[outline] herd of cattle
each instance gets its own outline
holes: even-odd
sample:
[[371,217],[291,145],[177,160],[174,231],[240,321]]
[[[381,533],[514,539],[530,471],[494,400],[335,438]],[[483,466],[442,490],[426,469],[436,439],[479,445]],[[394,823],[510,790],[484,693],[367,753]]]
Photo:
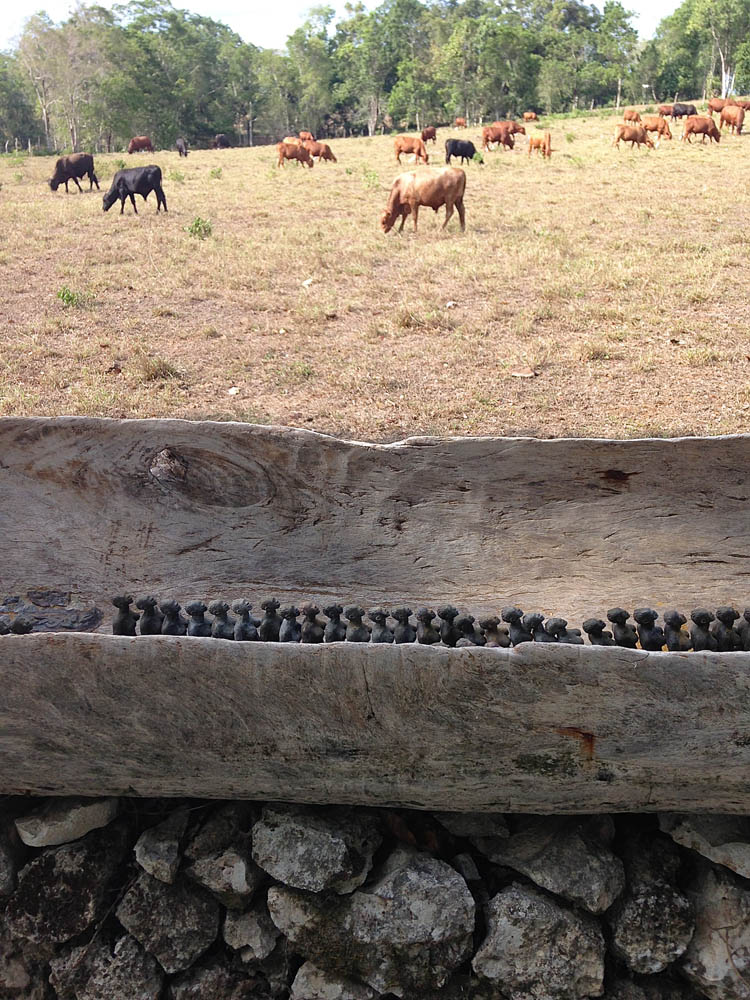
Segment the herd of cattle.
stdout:
[[[750,110],[750,100],[713,98],[708,103],[708,115],[699,115],[694,104],[680,103],[658,105],[656,116],[642,116],[634,107],[624,110],[624,124],[617,126],[612,144],[619,148],[619,141],[630,142],[631,147],[644,145],[648,148],[656,148],[648,133],[656,133],[660,138],[672,140],[672,134],[667,120],[686,119],[683,128],[682,141],[692,142],[692,135],[701,136],[701,142],[715,140],[718,144],[724,127],[728,127],[731,134],[741,135],[746,111]],[[713,117],[714,113],[719,113],[719,125],[718,129]]]

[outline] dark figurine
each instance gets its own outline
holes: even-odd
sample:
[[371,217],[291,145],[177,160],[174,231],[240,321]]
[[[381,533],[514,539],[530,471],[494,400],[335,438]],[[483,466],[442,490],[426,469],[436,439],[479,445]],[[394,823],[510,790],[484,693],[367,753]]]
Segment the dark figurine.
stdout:
[[221,600],[217,600],[210,603],[208,608],[209,613],[214,616],[214,620],[211,626],[211,637],[216,638],[234,640],[234,629],[235,621],[228,618],[229,604]]
[[690,629],[690,636],[694,651],[717,651],[718,647],[718,643],[716,637],[712,635],[709,629],[710,624],[714,619],[714,615],[708,610],[703,608],[699,608],[691,611],[691,618],[694,624]]
[[417,632],[417,642],[421,644],[432,645],[440,642],[440,634],[435,628],[433,624],[435,613],[424,607],[417,611],[416,616],[418,621]]
[[248,601],[241,599],[233,602],[232,607],[233,612],[238,616],[235,620],[234,625],[234,641],[259,641],[259,634],[255,622],[251,619],[250,614],[252,606]]
[[545,617],[542,613],[536,612],[525,613],[522,619],[522,626],[531,636],[533,641],[549,641],[544,638],[540,639],[538,637],[544,633],[544,623]]
[[161,630],[163,635],[180,636],[185,636],[187,629],[187,622],[184,617],[180,614],[181,606],[178,602],[172,599],[168,599],[159,603],[160,610],[164,615],[164,619]]
[[301,626],[297,619],[300,612],[296,606],[290,605],[289,607],[283,608],[279,612],[282,619],[282,623],[280,627],[279,638],[279,642],[300,642],[301,636]]
[[315,644],[323,643],[324,637],[324,626],[318,619],[319,609],[314,603],[308,603],[302,606],[302,613],[304,617],[301,628],[301,636],[300,640],[302,643]]
[[626,622],[630,616],[628,612],[621,608],[617,607],[609,610],[607,613],[607,618],[613,625],[613,630],[614,642],[616,646],[633,649],[637,648],[637,642],[638,638],[634,627]]
[[324,631],[324,642],[328,643],[341,642],[345,641],[347,628],[340,619],[343,612],[342,606],[338,604],[331,604],[324,608],[323,612],[329,620],[326,625]]
[[143,612],[140,618],[139,627],[139,631],[141,635],[157,635],[161,634],[162,626],[164,619],[164,615],[157,609],[158,599],[150,595],[139,598],[136,602],[136,607]]
[[688,634],[683,628],[687,620],[685,616],[675,609],[665,611],[663,615],[664,627],[664,640],[667,650],[671,652],[677,652],[688,651],[691,647],[691,642]]
[[204,616],[207,608],[201,600],[191,602],[184,607],[190,618],[187,629],[187,635],[193,637],[211,637],[211,624],[205,620]]
[[552,617],[544,622],[543,627],[535,632],[535,642],[559,642],[559,632],[564,631],[566,624],[563,619]]
[[349,623],[346,630],[346,641],[351,642],[370,642],[370,632],[366,625],[363,624],[362,618],[365,613],[363,609],[357,606],[349,606],[344,611],[344,615]]
[[614,646],[614,640],[610,631],[605,630],[606,624],[603,620],[596,618],[590,618],[583,622],[582,627],[588,636],[591,644],[601,646]]
[[260,639],[264,641],[274,642],[279,641],[279,637],[282,620],[277,611],[280,606],[278,601],[273,598],[265,599],[261,604],[261,608],[265,613],[258,628]]
[[9,625],[5,619],[0,618],[0,636],[8,635],[11,631]]
[[512,606],[502,608],[501,613],[502,620],[509,624],[509,634],[510,642],[515,646],[525,642],[533,641],[534,637],[531,633],[529,629],[522,624],[523,614],[522,609]]
[[437,616],[441,619],[440,632],[440,637],[443,644],[449,647],[455,647],[456,643],[461,636],[461,633],[455,625],[455,620],[459,613],[457,609],[451,605],[448,605],[437,608]]
[[734,623],[740,616],[739,612],[730,606],[722,606],[716,609],[716,621],[711,629],[712,633],[717,641],[719,652],[729,652],[741,650],[742,646],[741,638],[735,630]]
[[[477,640],[478,636],[475,630],[475,617],[469,614],[460,614],[455,619],[454,625],[459,634],[459,638],[456,642],[456,647],[475,646],[481,645]],[[484,644],[484,640],[482,636],[482,645]]]
[[663,629],[655,624],[659,614],[653,609],[645,607],[634,609],[633,616],[637,624],[637,632],[642,650],[649,651],[661,651],[665,640]]
[[750,608],[746,608],[743,617],[737,622],[736,630],[740,638],[741,644],[740,648],[746,652],[750,651]]
[[[18,635],[25,635],[31,633],[33,630],[33,623],[26,618],[19,615],[14,618],[9,627],[10,633]],[[131,634],[129,633],[113,633],[114,634]]]
[[132,611],[130,607],[133,601],[133,597],[129,595],[117,596],[112,598],[112,604],[118,609],[113,621],[112,630],[112,635],[129,636],[136,636],[136,624],[140,616],[137,612]]
[[393,633],[386,623],[389,613],[383,609],[378,608],[368,611],[368,617],[373,623],[370,641],[374,643],[393,643],[394,639]]
[[479,619],[478,624],[480,628],[484,630],[485,645],[489,648],[508,648],[511,644],[507,627],[500,625],[500,619],[495,616],[492,616]]
[[577,628],[567,628],[568,622],[560,617],[559,621],[564,623],[562,628],[558,633],[558,641],[561,643],[575,645],[583,645],[584,641],[581,634],[581,630]]
[[411,609],[407,607],[401,607],[395,609],[392,613],[392,617],[398,622],[394,629],[394,642],[398,644],[407,643],[413,643],[416,639],[416,629],[411,624],[409,619],[412,613]]

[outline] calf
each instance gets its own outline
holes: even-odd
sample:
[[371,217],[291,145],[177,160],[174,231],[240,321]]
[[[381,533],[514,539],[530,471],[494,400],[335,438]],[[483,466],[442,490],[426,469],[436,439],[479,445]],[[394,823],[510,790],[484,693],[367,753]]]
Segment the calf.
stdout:
[[414,137],[403,135],[399,135],[394,141],[394,146],[397,162],[401,163],[400,156],[404,153],[414,153],[416,157],[416,162],[419,163],[420,159],[427,165],[428,159],[424,142],[420,137]]
[[81,193],[83,191],[78,179],[84,176],[88,176],[91,191],[95,183],[99,190],[98,180],[94,172],[94,164],[93,155],[86,153],[78,153],[62,157],[57,160],[52,178],[48,181],[52,191],[56,191],[61,183],[65,184],[66,193],[69,193],[68,181],[73,180]]
[[524,121],[538,121],[538,116],[535,112],[531,111],[527,111],[523,113],[523,117]]
[[381,218],[381,228],[387,234],[400,216],[401,220],[398,232],[402,232],[407,214],[412,214],[415,232],[417,231],[418,211],[420,206],[431,207],[436,213],[441,206],[446,206],[446,217],[442,228],[445,229],[455,209],[458,213],[462,231],[465,230],[465,214],[463,201],[466,179],[465,171],[451,166],[427,171],[411,171],[400,174],[394,181],[389,196],[387,206]]
[[720,128],[722,131],[725,124],[729,127],[731,133],[741,135],[744,122],[745,112],[744,108],[740,106],[727,104],[721,109],[720,116]]
[[720,98],[714,97],[709,100],[707,104],[708,115],[712,117],[714,112],[720,113],[726,106],[734,106],[737,102],[730,98]]
[[451,157],[461,157],[461,163],[472,161],[478,155],[478,163],[483,163],[482,158],[471,141],[467,141],[456,139],[448,139],[445,143],[445,160],[446,164],[450,165]]
[[421,135],[422,140],[426,143],[428,140],[432,140],[436,145],[436,127],[430,126],[422,130]]
[[543,158],[547,159],[551,158],[551,134],[547,130],[542,137],[530,137],[528,149],[529,158],[534,150],[540,152]]
[[211,146],[214,149],[219,149],[230,148],[231,144],[226,134],[222,133],[216,134]]
[[136,136],[131,139],[128,148],[128,154],[144,151],[154,152],[154,148],[150,139],[148,136]]
[[695,105],[683,103],[674,103],[672,106],[671,116],[673,121],[676,118],[680,118],[688,116],[697,116],[697,111]]
[[671,140],[673,137],[668,123],[664,117],[660,116],[644,116],[642,119],[642,126],[649,132],[655,132],[663,138]]
[[467,124],[466,119],[462,117],[455,117],[455,126],[458,128],[466,128]]
[[187,141],[183,138],[177,138],[176,143],[176,147],[178,151],[180,157],[188,157],[188,145]]
[[162,188],[162,174],[160,168],[157,164],[120,170],[114,175],[110,189],[103,197],[103,209],[106,213],[117,199],[121,200],[121,214],[123,214],[125,201],[129,196],[135,213],[138,214],[135,199],[136,194],[142,195],[144,202],[151,191],[155,192],[157,200],[157,212],[161,210],[162,203],[166,214],[168,205]]
[[336,163],[337,159],[331,150],[328,144],[316,141],[306,140],[303,144],[313,158],[317,157],[319,163],[324,160]]
[[658,115],[665,117],[672,115],[673,105],[669,104],[660,104],[657,108]]
[[641,145],[645,145],[651,149],[655,148],[654,144],[644,127],[639,125],[627,125],[623,124],[617,126],[613,140],[612,145],[616,145],[619,151],[619,141],[630,142],[632,150],[637,144],[639,149]]
[[281,142],[277,145],[278,157],[277,167],[284,167],[284,160],[295,160],[304,165],[306,165],[312,169],[314,165],[313,160],[308,149],[302,143],[297,145]]
[[634,124],[641,124],[641,117],[639,113],[636,109],[632,108],[628,108],[624,110],[623,118],[625,122],[628,122]]
[[720,133],[712,117],[691,115],[687,117],[682,137],[682,141],[687,141],[692,143],[692,135],[696,135],[700,134],[702,137],[702,144],[705,144],[706,137],[709,136],[709,143],[712,138],[719,144],[720,138]]

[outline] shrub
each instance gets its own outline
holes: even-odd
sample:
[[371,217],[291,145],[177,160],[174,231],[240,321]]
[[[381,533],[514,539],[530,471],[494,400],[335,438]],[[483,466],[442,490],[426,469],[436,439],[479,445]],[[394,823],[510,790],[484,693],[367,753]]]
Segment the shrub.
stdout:
[[169,175],[169,180],[175,183],[183,184],[185,180],[185,175],[181,172],[176,170],[172,170]]
[[88,296],[84,293],[75,291],[64,285],[57,291],[57,298],[61,300],[64,306],[70,308],[82,308],[87,304]]
[[210,170],[209,176],[213,179],[220,179],[222,176],[222,167],[215,167]]
[[186,231],[192,236],[203,241],[212,234],[212,225],[210,221],[197,216],[193,220],[186,228]]

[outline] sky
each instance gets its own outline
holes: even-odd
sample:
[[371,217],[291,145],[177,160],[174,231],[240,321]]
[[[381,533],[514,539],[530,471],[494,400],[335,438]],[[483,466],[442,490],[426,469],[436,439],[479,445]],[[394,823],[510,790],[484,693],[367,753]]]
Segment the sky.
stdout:
[[[173,5],[224,22],[246,41],[265,48],[283,48],[287,37],[299,26],[309,8],[316,5],[316,0],[270,0],[271,7],[254,0],[172,0]],[[11,48],[26,19],[42,8],[56,22],[64,19],[77,4],[72,0],[15,0],[8,6],[0,24],[0,51]],[[650,38],[660,20],[679,6],[679,0],[623,0],[623,5],[637,14],[635,24],[642,38]],[[343,16],[345,2],[328,1]],[[377,0],[365,0],[368,7],[377,6]],[[112,6],[110,0],[98,0],[104,6]]]

